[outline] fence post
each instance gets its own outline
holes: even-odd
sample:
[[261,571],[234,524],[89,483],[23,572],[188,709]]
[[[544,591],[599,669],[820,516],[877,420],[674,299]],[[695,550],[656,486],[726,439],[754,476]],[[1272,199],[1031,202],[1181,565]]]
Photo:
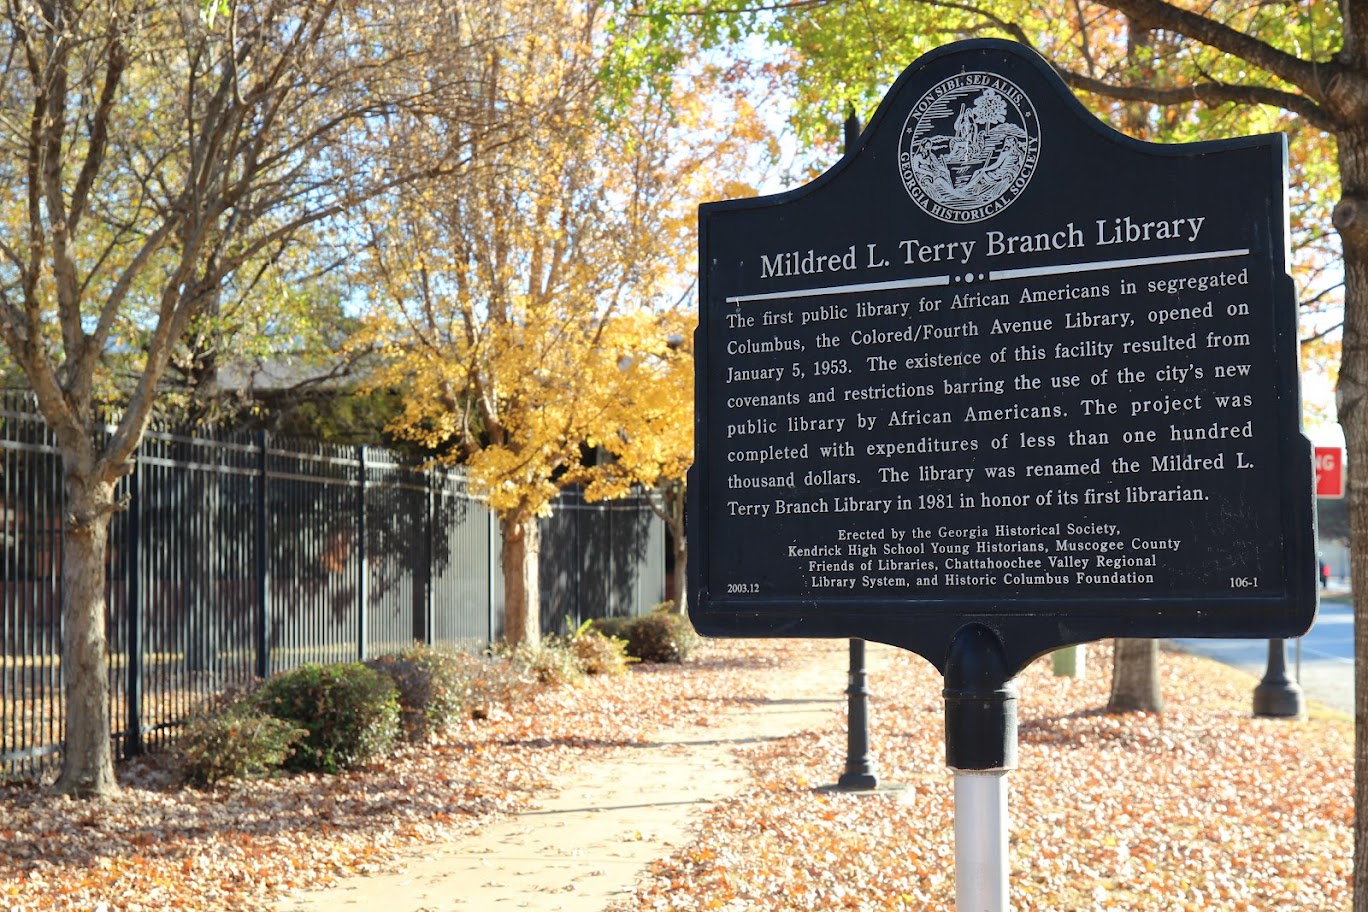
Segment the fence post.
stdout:
[[421,642],[432,646],[435,641],[434,631],[435,621],[434,586],[436,556],[435,552],[436,534],[435,524],[438,514],[436,507],[437,488],[436,483],[436,470],[430,468],[425,472],[426,484],[426,555],[424,575],[423,626]]
[[500,560],[499,549],[501,542],[500,529],[497,516],[492,509],[486,506],[488,544],[487,601],[488,612],[487,643],[492,646],[495,641],[496,622],[495,599],[495,584],[499,577]]
[[367,472],[364,446],[356,446],[356,455],[358,466],[358,475],[356,515],[358,545],[356,551],[358,559],[357,574],[357,653],[358,661],[364,661],[367,657],[368,568],[367,541],[367,511],[366,500]]
[[127,613],[127,662],[125,686],[126,710],[124,757],[131,758],[143,754],[146,748],[142,737],[143,657],[143,627],[141,613],[140,571],[142,531],[141,527],[140,450],[133,455],[132,471],[129,477],[129,494],[127,536],[125,546],[127,579],[125,590],[125,609]]
[[257,619],[256,658],[256,673],[258,678],[264,679],[269,676],[270,668],[269,641],[270,595],[270,558],[268,468],[268,454],[269,434],[264,428],[257,432],[258,454],[258,471],[256,497],[256,539],[258,615]]
[[[569,511],[573,524],[573,546],[575,550],[575,559],[571,562],[573,569],[573,577],[571,587],[572,596],[567,617],[572,629],[579,624],[586,572],[585,540],[590,538],[591,533],[586,530],[592,523],[588,502],[584,500],[581,488],[576,493],[578,501]],[[610,548],[608,574],[607,578],[611,581],[611,546]],[[560,499],[564,502],[567,496],[562,492]]]

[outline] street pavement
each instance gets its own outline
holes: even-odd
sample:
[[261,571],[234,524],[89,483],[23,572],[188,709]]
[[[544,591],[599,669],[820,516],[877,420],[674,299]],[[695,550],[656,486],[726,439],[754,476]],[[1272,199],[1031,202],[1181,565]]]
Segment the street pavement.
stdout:
[[[1311,630],[1303,638],[1286,642],[1286,658],[1288,675],[1299,682],[1306,698],[1351,715],[1354,711],[1353,609],[1349,593],[1345,590],[1332,588],[1323,594],[1317,618]],[[1269,656],[1268,640],[1222,639],[1193,639],[1171,640],[1185,651],[1209,657],[1243,670],[1260,679],[1265,674]]]

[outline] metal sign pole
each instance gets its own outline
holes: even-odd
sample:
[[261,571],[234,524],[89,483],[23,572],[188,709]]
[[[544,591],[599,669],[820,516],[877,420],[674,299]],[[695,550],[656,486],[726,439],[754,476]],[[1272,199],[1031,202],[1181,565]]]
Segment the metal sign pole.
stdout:
[[1301,688],[1296,682],[1288,678],[1286,662],[1286,645],[1284,639],[1277,638],[1268,640],[1268,658],[1265,674],[1253,692],[1253,715],[1257,717],[1276,718],[1305,718],[1305,705]]
[[944,682],[947,765],[954,771],[955,807],[956,909],[960,912],[1004,912],[1008,910],[1008,851],[1007,772],[1016,766],[1017,736],[1016,693],[1002,642],[992,630],[981,624],[968,624],[955,634],[948,654]]
[[995,771],[956,771],[954,777],[954,816],[956,880],[956,909],[960,912],[1005,912],[1008,908],[1008,865],[1007,770]]

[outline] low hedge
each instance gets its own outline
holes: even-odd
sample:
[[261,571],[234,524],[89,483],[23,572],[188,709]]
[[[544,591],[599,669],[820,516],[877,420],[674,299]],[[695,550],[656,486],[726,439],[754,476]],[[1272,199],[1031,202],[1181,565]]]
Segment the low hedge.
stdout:
[[395,686],[400,710],[399,719],[402,736],[411,743],[420,743],[442,732],[460,718],[470,685],[465,664],[458,654],[416,644],[402,653],[375,658],[364,663],[389,677]]
[[650,663],[679,663],[686,660],[699,643],[699,638],[687,617],[665,610],[659,610],[637,617],[615,617],[595,619],[592,627],[604,635],[625,641],[627,654],[638,661]]
[[308,732],[285,763],[289,769],[334,772],[361,764],[381,756],[391,748],[399,732],[400,711],[396,687],[388,676],[361,663],[347,663],[327,666],[310,664],[276,676],[266,682],[255,696],[255,705],[270,715],[296,724]]
[[175,745],[174,754],[179,775],[184,782],[194,785],[213,785],[227,779],[261,776],[279,768],[293,754],[293,745],[306,736],[307,731],[293,723],[270,716],[255,705],[249,696],[232,693],[189,718]]

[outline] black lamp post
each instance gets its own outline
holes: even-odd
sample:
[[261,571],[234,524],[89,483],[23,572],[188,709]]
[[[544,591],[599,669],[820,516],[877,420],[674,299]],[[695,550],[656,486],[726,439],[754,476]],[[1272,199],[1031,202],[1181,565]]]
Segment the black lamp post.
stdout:
[[1253,699],[1253,714],[1257,717],[1280,718],[1298,718],[1303,716],[1305,711],[1302,689],[1296,682],[1289,678],[1287,671],[1285,639],[1269,639],[1268,644],[1268,660],[1264,676],[1254,690]]
[[[846,692],[848,699],[848,723],[847,756],[845,768],[837,783],[837,788],[852,790],[871,790],[877,788],[878,780],[873,770],[869,744],[868,715],[868,700],[869,694],[865,664],[865,640],[852,637],[849,642],[849,680]],[[860,123],[852,109],[844,125],[845,154],[852,154],[860,130]]]
[[839,789],[852,790],[871,790],[878,787],[878,779],[873,769],[869,746],[867,675],[865,669],[865,640],[852,637],[849,642],[850,659],[849,682],[846,692],[848,699],[848,729],[846,766],[836,785]]

